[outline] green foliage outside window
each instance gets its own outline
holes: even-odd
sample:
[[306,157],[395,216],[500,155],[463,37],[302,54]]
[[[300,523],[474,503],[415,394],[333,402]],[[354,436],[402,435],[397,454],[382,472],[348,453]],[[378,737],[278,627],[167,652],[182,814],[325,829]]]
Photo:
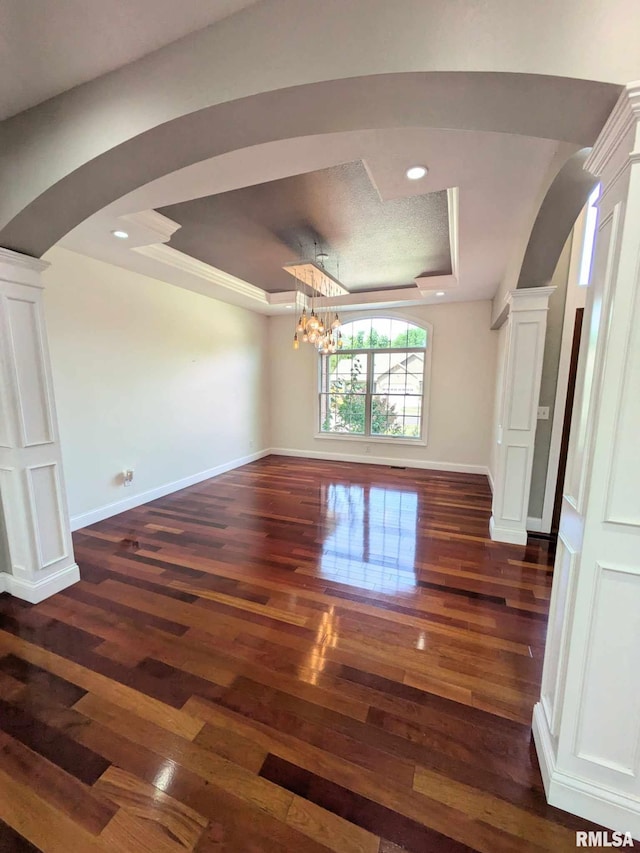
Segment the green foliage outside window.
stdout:
[[[337,378],[332,381],[330,391],[337,403],[335,411],[336,419],[333,427],[336,431],[360,434],[365,433],[366,399],[363,393],[362,368],[359,358],[355,357],[351,363],[350,375],[349,379]],[[378,395],[372,398],[371,407],[371,434],[386,435],[402,435],[402,425],[397,422],[397,413],[394,406],[390,404],[386,396]],[[331,413],[327,412],[323,426],[324,432],[331,429]],[[334,356],[336,362],[342,357]]]
[[362,329],[354,335],[343,336],[343,349],[347,350],[360,349],[402,349],[412,347],[426,347],[426,330],[415,327],[410,327],[406,331],[395,336],[393,340],[373,328],[366,334]]

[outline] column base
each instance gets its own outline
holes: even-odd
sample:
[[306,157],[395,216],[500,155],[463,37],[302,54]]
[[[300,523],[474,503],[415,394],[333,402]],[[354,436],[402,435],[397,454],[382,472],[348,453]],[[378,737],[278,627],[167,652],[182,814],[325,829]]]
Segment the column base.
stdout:
[[585,779],[563,772],[557,767],[554,744],[541,703],[534,705],[532,730],[548,804],[620,833],[630,833],[634,839],[640,840],[640,804],[636,798],[617,793],[592,783]]
[[38,603],[60,591],[74,584],[80,580],[80,574],[78,565],[74,563],[39,580],[32,581],[16,577],[8,573],[0,572],[0,592],[7,592],[16,597],[34,604]]
[[511,544],[522,545],[527,545],[527,531],[510,528],[500,527],[495,524],[494,517],[491,516],[489,524],[489,532],[492,540]]

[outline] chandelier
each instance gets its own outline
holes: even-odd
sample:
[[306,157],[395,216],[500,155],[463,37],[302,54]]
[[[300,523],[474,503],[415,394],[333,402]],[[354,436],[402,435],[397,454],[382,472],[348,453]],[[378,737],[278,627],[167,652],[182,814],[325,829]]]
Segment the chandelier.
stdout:
[[293,275],[296,280],[296,305],[302,305],[302,310],[298,318],[294,333],[293,342],[294,351],[299,349],[300,342],[312,344],[322,354],[334,353],[342,347],[341,322],[336,308],[331,307],[332,299],[349,293],[338,280],[328,273],[324,265],[327,255],[323,253],[317,253],[314,261],[304,261],[284,266],[284,270]]

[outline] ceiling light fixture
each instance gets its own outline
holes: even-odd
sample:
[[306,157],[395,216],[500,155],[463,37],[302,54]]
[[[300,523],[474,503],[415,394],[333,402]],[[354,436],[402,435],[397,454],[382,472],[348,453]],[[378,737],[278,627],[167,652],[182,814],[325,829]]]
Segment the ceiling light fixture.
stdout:
[[445,294],[445,292],[443,291],[437,291],[435,295],[439,297],[444,296]]
[[427,175],[428,171],[427,167],[423,166],[412,166],[406,170],[406,177],[410,180],[418,180],[423,178]]
[[123,240],[128,239],[129,235],[126,231],[117,229],[111,232],[113,236],[119,239]]
[[330,299],[349,293],[336,278],[327,272],[324,265],[327,254],[316,250],[314,261],[305,261],[287,265],[282,268],[296,278],[296,304],[302,304],[302,310],[294,330],[293,349],[298,351],[300,342],[309,343],[317,348],[318,352],[323,354],[334,353],[343,346],[340,329],[341,321],[336,309],[330,307]]

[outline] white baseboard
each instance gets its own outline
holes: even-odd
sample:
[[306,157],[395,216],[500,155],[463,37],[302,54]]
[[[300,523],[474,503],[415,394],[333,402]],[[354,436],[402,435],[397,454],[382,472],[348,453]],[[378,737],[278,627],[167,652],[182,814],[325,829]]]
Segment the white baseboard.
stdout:
[[72,564],[56,571],[43,578],[34,581],[23,579],[7,573],[0,573],[0,592],[7,592],[16,597],[27,601],[31,603],[36,604],[79,581],[80,577],[79,569],[76,563]]
[[71,517],[70,522],[71,530],[75,531],[146,503],[270,455],[276,455],[337,461],[405,467],[489,476],[487,467],[482,465],[420,460],[340,453],[332,453],[281,448],[272,448],[260,451],[250,455],[232,460],[215,467],[161,486]]
[[538,517],[527,517],[527,530],[533,532],[547,532],[543,530],[543,519]]
[[640,839],[640,802],[636,798],[604,788],[587,780],[562,771],[557,766],[554,745],[542,704],[538,702],[534,707],[532,729],[548,804],[621,833],[630,832],[635,839]]
[[383,457],[372,454],[368,455],[292,449],[288,448],[272,448],[270,453],[275,455],[334,461],[350,462],[400,467],[405,467],[459,473],[480,474],[488,477],[488,469],[485,465],[468,464],[423,460]]
[[214,477],[269,455],[272,450],[266,449],[247,456],[234,459],[215,467],[181,479],[132,496],[75,516],[70,517],[70,526],[72,531],[80,529],[151,501]]
[[526,530],[518,530],[511,528],[502,528],[495,525],[494,517],[490,516],[489,529],[491,539],[495,541],[518,545],[527,545],[527,534]]
[[487,476],[492,494],[494,494],[495,491],[494,486],[494,481],[492,473],[490,468],[488,466],[487,468]]

